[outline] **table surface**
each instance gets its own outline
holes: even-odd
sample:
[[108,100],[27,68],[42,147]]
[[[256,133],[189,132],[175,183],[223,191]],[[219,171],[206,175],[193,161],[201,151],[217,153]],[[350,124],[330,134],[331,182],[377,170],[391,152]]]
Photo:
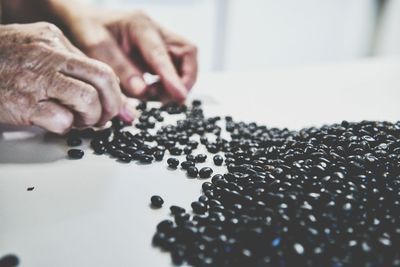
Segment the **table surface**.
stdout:
[[[15,254],[20,258],[21,266],[37,267],[50,266],[66,267],[151,266],[171,266],[170,255],[151,246],[151,240],[158,222],[169,217],[169,206],[175,204],[190,209],[190,203],[200,195],[203,180],[187,178],[184,172],[167,170],[165,162],[146,165],[118,163],[105,156],[97,156],[88,151],[82,160],[66,160],[67,147],[64,139],[49,135],[35,128],[16,128],[0,126],[0,255]],[[202,74],[191,97],[202,99],[206,114],[232,115],[236,120],[255,121],[270,126],[287,127],[297,129],[308,126],[319,126],[325,123],[339,122],[344,119],[351,121],[366,119],[396,121],[400,118],[400,110],[397,103],[400,98],[400,59],[370,59],[342,64],[317,65],[243,73],[222,73]],[[165,200],[164,208],[156,210],[149,207],[149,199],[154,194],[160,194]],[[35,187],[33,191],[26,191],[29,186]],[[205,165],[214,166],[209,160]]]

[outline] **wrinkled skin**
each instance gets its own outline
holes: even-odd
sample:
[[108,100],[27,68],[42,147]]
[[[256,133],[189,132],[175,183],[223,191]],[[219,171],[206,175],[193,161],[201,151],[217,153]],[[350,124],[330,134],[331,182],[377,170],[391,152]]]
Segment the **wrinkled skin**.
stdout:
[[63,134],[73,126],[80,127],[94,125],[102,125],[120,112],[123,106],[125,99],[120,90],[118,80],[111,68],[105,64],[87,57],[70,43],[57,27],[48,23],[40,22],[29,24],[0,25],[0,123],[16,125],[36,125],[55,133]]
[[[180,102],[184,100],[197,79],[197,47],[185,39],[161,26],[144,13],[139,11],[130,12],[90,11],[83,10],[79,16],[73,11],[72,19],[67,15],[61,15],[66,26],[77,46],[89,56],[109,64],[114,70],[120,79],[124,93],[129,96],[140,98],[145,98],[149,96],[158,95],[162,98]],[[159,76],[162,87],[157,88],[146,85],[143,79],[144,72],[149,72]],[[68,14],[68,7],[59,13]]]
[[[135,110],[126,95],[144,99],[157,99],[163,101],[183,101],[197,79],[197,50],[195,46],[183,38],[165,29],[142,12],[125,12],[103,11],[94,8],[86,9],[79,1],[69,0],[2,0],[3,22],[9,24],[0,28],[0,123],[19,125],[28,125],[35,124],[55,133],[64,133],[71,127],[102,125],[117,113],[125,121],[130,122],[135,118]],[[36,21],[49,21],[60,26],[81,50],[93,59],[88,58],[68,41],[57,27],[47,23],[28,24]],[[147,72],[159,75],[160,83],[146,85],[142,75]],[[119,82],[123,89],[124,94],[120,93]],[[21,25],[11,23],[27,23]],[[102,64],[97,59],[107,64]]]

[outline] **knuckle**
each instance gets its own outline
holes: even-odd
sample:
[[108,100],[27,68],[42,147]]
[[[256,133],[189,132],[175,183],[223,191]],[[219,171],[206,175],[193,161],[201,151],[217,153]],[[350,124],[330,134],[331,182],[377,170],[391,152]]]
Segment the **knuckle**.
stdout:
[[86,87],[86,88],[82,90],[79,96],[81,101],[82,101],[83,106],[83,110],[90,111],[93,107],[94,106],[98,105],[99,102],[98,97],[97,91],[95,89],[88,87]]
[[111,76],[111,77],[115,75],[113,69],[108,65],[104,63],[100,62],[99,63],[99,67],[102,72],[107,76]]
[[55,25],[50,23],[47,26],[46,24],[46,29],[50,32],[56,35],[62,35],[62,31]]
[[102,85],[103,84],[105,86],[114,86],[119,83],[117,82],[118,80],[116,75],[113,69],[108,65],[104,63],[100,62],[99,62],[98,66],[99,72],[99,79]]
[[57,35],[62,35],[62,31],[55,25],[51,23],[47,22],[38,22],[40,28],[47,32],[50,32]]

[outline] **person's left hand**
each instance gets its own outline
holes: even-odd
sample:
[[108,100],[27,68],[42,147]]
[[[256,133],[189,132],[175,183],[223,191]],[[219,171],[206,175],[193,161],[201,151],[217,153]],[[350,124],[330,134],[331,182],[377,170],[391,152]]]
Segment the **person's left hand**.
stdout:
[[[120,79],[124,93],[129,96],[140,98],[145,98],[156,94],[162,98],[182,102],[186,97],[196,80],[197,74],[197,47],[178,35],[169,31],[154,21],[144,13],[136,11],[123,13],[105,12],[90,13],[83,16],[75,16],[71,19],[64,22],[74,41],[86,54],[93,58],[103,61],[111,66]],[[162,86],[161,91],[154,92],[156,87],[147,86],[143,78],[143,73],[149,72],[159,76]]]

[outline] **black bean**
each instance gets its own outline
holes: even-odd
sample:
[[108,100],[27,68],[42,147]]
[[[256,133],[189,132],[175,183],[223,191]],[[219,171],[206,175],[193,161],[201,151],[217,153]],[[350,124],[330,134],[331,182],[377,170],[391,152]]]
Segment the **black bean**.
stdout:
[[145,164],[151,163],[154,159],[154,157],[150,155],[142,154],[144,155],[141,155],[139,160],[140,160],[141,163],[147,163]]
[[215,155],[213,158],[214,164],[218,166],[222,165],[223,161],[223,158],[219,155]]
[[189,154],[189,155],[186,156],[186,160],[189,161],[195,162],[195,158],[194,155]]
[[186,155],[191,153],[192,152],[192,148],[188,146],[185,146],[183,150],[184,154],[186,154]]
[[180,163],[182,164],[181,165],[182,169],[186,170],[190,167],[195,165],[194,162],[190,161],[184,161]]
[[134,152],[131,157],[132,157],[133,160],[140,160],[143,155],[145,155],[145,152],[142,150],[138,150]]
[[179,265],[183,264],[184,256],[185,256],[184,251],[180,250],[176,250],[171,253],[171,257],[172,261],[175,265]]
[[73,147],[78,146],[82,144],[82,139],[79,138],[74,136],[71,136],[67,138],[67,144],[69,147]]
[[95,153],[99,155],[104,154],[106,151],[106,147],[104,146],[98,146],[93,148]]
[[16,267],[18,266],[20,262],[18,257],[17,256],[12,254],[8,254],[0,258],[0,267]]
[[199,176],[202,178],[209,178],[213,172],[213,170],[209,167],[204,167],[202,168],[201,168],[199,172]]
[[147,106],[147,103],[146,102],[142,102],[138,104],[136,108],[136,109],[141,110],[146,110]]
[[212,188],[214,188],[212,183],[208,182],[206,182],[202,184],[202,187],[203,191],[212,190],[214,189]]
[[205,213],[207,211],[207,207],[204,203],[197,201],[193,202],[192,201],[191,206],[192,208],[194,213],[201,214]]
[[194,166],[191,166],[187,168],[187,172],[188,176],[193,178],[197,177],[198,173],[198,169]]
[[185,213],[185,209],[181,207],[173,205],[174,206],[170,206],[170,210],[173,215],[184,213]]
[[201,104],[202,104],[200,100],[193,100],[192,103],[192,105],[196,107],[201,106]]
[[128,163],[132,161],[132,157],[128,156],[130,155],[126,155],[124,156],[118,157],[118,161],[125,162],[123,163]]
[[170,154],[173,155],[178,156],[176,155],[181,155],[182,153],[182,149],[178,147],[171,147],[169,150]]
[[160,116],[162,115],[158,115],[154,117],[156,118],[155,119],[159,122],[163,122],[164,121],[164,117]]
[[168,165],[172,168],[176,168],[179,164],[179,160],[175,158],[169,158],[167,161]]
[[157,150],[154,154],[154,156],[155,160],[160,161],[163,159],[165,153],[163,152],[165,151]]
[[84,152],[82,150],[78,149],[70,149],[69,151],[68,149],[68,154],[69,158],[76,159],[80,159],[84,156]]
[[203,154],[198,154],[195,158],[196,162],[197,162],[201,163],[206,161],[207,155]]
[[189,221],[190,217],[191,216],[187,213],[177,213],[179,214],[175,214],[174,217],[175,223],[179,226],[181,226],[185,224]]
[[155,195],[151,197],[151,205],[154,207],[158,208],[162,207],[162,206],[164,202],[164,201],[160,196],[156,195]]
[[198,146],[198,142],[194,140],[189,140],[187,144],[189,146],[193,149],[196,149]]
[[130,155],[126,153],[121,149],[118,149],[117,148],[113,149],[113,150],[109,152],[113,157],[120,158],[126,157],[130,158]]

